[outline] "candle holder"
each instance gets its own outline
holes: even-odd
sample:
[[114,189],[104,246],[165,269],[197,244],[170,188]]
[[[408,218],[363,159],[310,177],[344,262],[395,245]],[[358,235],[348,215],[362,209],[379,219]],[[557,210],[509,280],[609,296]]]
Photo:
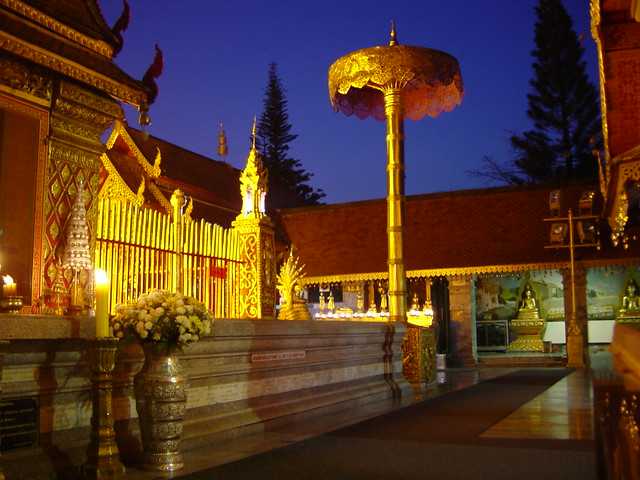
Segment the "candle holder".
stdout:
[[23,298],[24,297],[20,296],[13,295],[11,296],[4,297],[0,299],[0,311],[7,313],[19,313],[23,305]]
[[115,437],[114,423],[112,407],[112,395],[113,373],[118,345],[118,339],[114,337],[99,337],[92,340],[88,350],[93,386],[93,408],[91,424],[92,428],[91,439],[87,451],[87,461],[83,468],[84,478],[119,478],[124,475],[125,469],[119,458],[119,453]]

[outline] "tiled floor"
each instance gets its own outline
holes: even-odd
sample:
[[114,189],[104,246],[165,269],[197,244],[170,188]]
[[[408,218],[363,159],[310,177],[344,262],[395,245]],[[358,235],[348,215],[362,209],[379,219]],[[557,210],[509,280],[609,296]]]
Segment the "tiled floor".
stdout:
[[[482,381],[506,374],[517,369],[509,368],[493,368],[487,369],[451,370],[439,373],[438,383],[414,394],[415,398],[404,402],[400,405],[394,404],[390,401],[370,403],[356,413],[352,410],[330,416],[317,417],[287,425],[276,430],[235,438],[207,448],[191,450],[184,453],[185,468],[174,474],[176,477],[203,470],[297,442],[371,418],[420,400],[439,396],[474,385]],[[130,467],[127,471],[127,479],[136,480],[164,479],[173,477],[143,471]]]
[[575,371],[555,384],[550,388],[521,407],[510,415],[493,426],[481,436],[485,438],[514,438],[574,440],[588,440],[593,439],[593,426],[592,391],[590,379],[584,371]]

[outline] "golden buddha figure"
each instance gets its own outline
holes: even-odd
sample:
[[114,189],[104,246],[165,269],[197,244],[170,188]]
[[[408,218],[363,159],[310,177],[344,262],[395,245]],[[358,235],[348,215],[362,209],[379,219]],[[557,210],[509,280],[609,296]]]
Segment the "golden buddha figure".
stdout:
[[412,311],[417,311],[420,309],[419,306],[419,299],[417,293],[414,293],[413,297],[412,298],[412,303],[410,309]]
[[326,304],[325,299],[324,292],[320,292],[319,299],[319,310],[323,315],[326,309]]
[[640,317],[640,297],[638,294],[638,288],[634,280],[630,279],[626,285],[619,312],[619,316],[626,317]]
[[304,276],[304,265],[298,265],[298,258],[294,257],[292,250],[276,277],[277,281],[277,288],[282,298],[282,305],[278,315],[278,319],[285,320],[310,320],[311,318],[309,311],[306,304],[306,300],[302,296],[302,289],[300,285],[300,281]]
[[330,289],[328,300],[327,308],[330,313],[333,313],[335,310],[335,300],[331,290]]
[[511,341],[508,347],[508,351],[543,352],[544,348],[543,336],[546,327],[544,320],[539,317],[539,306],[535,296],[535,292],[528,282],[522,292],[520,302],[518,306],[517,316],[510,323],[510,330],[515,340]]
[[387,312],[388,310],[388,300],[387,295],[382,286],[379,288],[380,298],[381,296],[380,307],[380,311],[383,312]]
[[533,290],[529,284],[527,284],[522,292],[521,301],[519,306],[517,318],[520,319],[538,319],[539,315],[537,303]]

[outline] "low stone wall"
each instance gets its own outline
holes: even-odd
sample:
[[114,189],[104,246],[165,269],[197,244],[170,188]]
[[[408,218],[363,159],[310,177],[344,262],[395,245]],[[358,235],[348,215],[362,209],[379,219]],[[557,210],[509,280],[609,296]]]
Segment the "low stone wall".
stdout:
[[[180,356],[189,377],[188,402],[183,448],[187,449],[232,436],[268,429],[272,426],[306,416],[353,408],[368,402],[413,394],[402,374],[401,344],[405,327],[379,323],[314,321],[216,320],[213,335],[189,347]],[[19,322],[20,334],[10,328],[11,321],[0,326],[0,336],[11,339],[4,358],[2,393],[4,399],[37,398],[39,405],[40,450],[55,464],[57,455],[72,464],[81,463],[89,436],[91,400],[84,325],[66,338],[52,338],[41,328],[46,319],[25,317]],[[118,441],[125,461],[134,462],[140,448],[132,381],[141,366],[142,351],[137,344],[122,344],[119,352],[114,383],[114,409]],[[20,459],[26,452],[15,451],[3,457],[4,463]]]

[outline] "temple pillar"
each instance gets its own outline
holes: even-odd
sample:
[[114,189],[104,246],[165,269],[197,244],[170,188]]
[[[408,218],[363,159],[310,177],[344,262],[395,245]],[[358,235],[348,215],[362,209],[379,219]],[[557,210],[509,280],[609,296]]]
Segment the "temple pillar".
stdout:
[[242,264],[240,268],[239,297],[237,317],[242,318],[275,318],[275,246],[273,225],[267,216],[259,219],[252,219],[238,218],[233,222],[233,226],[238,232]]
[[472,277],[455,277],[449,279],[449,297],[450,319],[449,327],[450,345],[450,360],[453,365],[458,366],[470,367],[476,365],[476,356],[474,344],[475,332],[475,291],[474,282]]
[[[96,94],[69,82],[62,80],[55,85],[50,114],[50,134],[48,138],[48,150],[44,202],[45,228],[42,243],[42,270],[41,274],[43,291],[52,288],[58,272],[58,263],[64,248],[64,237],[67,218],[80,183],[84,183],[88,224],[91,241],[91,253],[95,250],[95,231],[97,215],[97,197],[100,180],[100,156],[105,149],[100,137],[112,122],[123,115],[121,108],[115,100]],[[65,286],[69,287],[72,278],[69,270],[65,276]]]
[[[564,302],[566,339],[567,367],[580,368],[585,367],[588,363],[588,334],[587,311],[587,291],[586,270],[582,267],[576,265],[574,271],[573,286],[570,269],[563,270]],[[574,310],[572,296],[572,291],[575,292],[575,313]]]
[[243,318],[275,318],[275,297],[276,286],[274,226],[266,213],[266,197],[268,189],[268,173],[256,148],[256,121],[254,117],[252,132],[253,141],[245,167],[240,176],[240,192],[242,199],[242,210],[232,225],[238,232],[242,264],[240,268],[239,287],[236,317]]

